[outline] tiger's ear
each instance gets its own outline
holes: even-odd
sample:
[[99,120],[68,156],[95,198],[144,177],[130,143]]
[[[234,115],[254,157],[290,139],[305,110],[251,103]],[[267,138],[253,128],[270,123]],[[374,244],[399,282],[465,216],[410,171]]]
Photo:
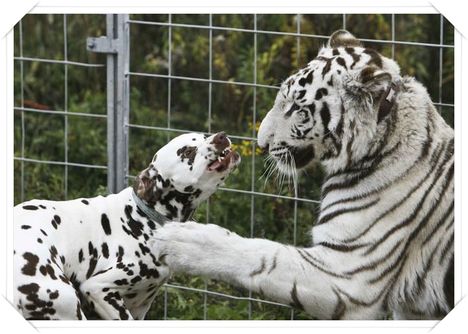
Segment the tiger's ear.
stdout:
[[137,196],[149,204],[154,205],[159,199],[161,194],[161,190],[158,191],[157,185],[157,181],[158,171],[154,167],[151,162],[147,168],[140,172],[134,181],[133,188]]
[[328,42],[328,48],[349,47],[361,47],[362,45],[358,39],[353,35],[346,30],[336,30],[331,36]]
[[373,65],[369,65],[350,75],[348,77],[344,82],[344,86],[347,92],[353,95],[366,95],[370,94],[374,96],[379,94],[386,89],[391,83],[392,79],[392,75],[388,72],[381,69]]

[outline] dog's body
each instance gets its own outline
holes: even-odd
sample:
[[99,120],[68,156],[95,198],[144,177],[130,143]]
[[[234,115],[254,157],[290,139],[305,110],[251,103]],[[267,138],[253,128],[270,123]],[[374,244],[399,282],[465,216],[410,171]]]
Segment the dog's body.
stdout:
[[95,306],[97,312],[102,318],[141,319],[149,307],[158,288],[169,275],[167,268],[157,261],[146,246],[146,239],[153,234],[156,224],[142,214],[132,197],[132,188],[128,188],[117,194],[89,199],[79,199],[63,202],[35,200],[24,203],[15,209],[15,220],[24,224],[16,225],[15,238],[15,253],[17,268],[15,283],[18,287],[18,306],[33,319],[50,318],[62,319],[85,318],[79,294],[85,294],[89,307]]
[[65,201],[32,200],[15,206],[14,258],[15,266],[15,304],[27,319],[83,319],[91,317],[105,319],[143,319],[160,286],[169,278],[169,271],[163,259],[157,259],[150,251],[147,242],[163,220],[184,221],[190,218],[197,206],[214,192],[227,175],[239,162],[239,156],[228,149],[230,142],[222,133],[207,138],[198,134],[187,134],[178,137],[158,151],[149,167],[140,173],[136,180],[134,188],[129,187],[119,193],[103,197]]

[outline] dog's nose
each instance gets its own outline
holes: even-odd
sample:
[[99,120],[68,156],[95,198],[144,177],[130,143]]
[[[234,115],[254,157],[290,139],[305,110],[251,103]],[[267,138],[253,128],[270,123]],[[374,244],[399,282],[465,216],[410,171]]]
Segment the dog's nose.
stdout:
[[230,146],[230,141],[226,135],[226,133],[224,132],[218,132],[214,137],[212,141],[215,147],[218,151],[222,151],[226,148]]

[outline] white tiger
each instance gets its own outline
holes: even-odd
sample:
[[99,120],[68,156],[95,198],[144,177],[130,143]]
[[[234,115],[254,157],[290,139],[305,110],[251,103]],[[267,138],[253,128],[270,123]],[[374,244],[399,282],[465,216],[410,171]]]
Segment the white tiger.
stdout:
[[262,294],[269,299],[293,305],[316,317],[326,319],[384,319],[391,311],[393,319],[440,319],[453,308],[454,209],[454,133],[437,112],[425,88],[413,78],[401,77],[399,67],[394,61],[366,48],[349,32],[341,30],[334,33],[328,43],[306,67],[286,80],[280,89],[273,107],[262,122],[258,135],[258,146],[268,149],[283,174],[291,170],[291,166],[302,169],[318,158],[328,173],[323,185],[320,216],[312,229],[313,245],[307,248],[298,248],[262,239],[243,238],[216,225],[204,225],[193,222],[182,224],[171,222],[155,233],[154,251],[163,257],[173,271],[205,276],[226,281]]

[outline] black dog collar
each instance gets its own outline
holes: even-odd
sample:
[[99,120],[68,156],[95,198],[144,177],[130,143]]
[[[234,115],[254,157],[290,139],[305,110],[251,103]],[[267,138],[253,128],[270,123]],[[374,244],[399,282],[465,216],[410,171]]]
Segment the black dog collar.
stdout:
[[152,207],[151,207],[140,198],[138,197],[136,193],[132,189],[132,196],[138,208],[140,208],[147,217],[151,220],[162,225],[163,225],[170,220],[166,217],[158,212]]

